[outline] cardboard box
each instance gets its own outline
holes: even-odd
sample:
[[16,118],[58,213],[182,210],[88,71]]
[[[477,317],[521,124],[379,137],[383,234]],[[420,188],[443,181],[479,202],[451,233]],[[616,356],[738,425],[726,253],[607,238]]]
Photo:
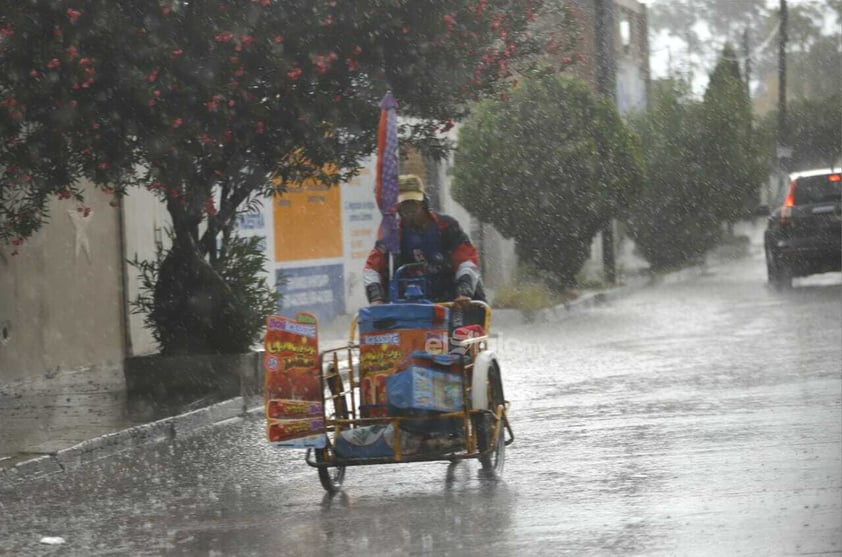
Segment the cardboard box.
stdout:
[[442,355],[448,350],[448,330],[449,308],[433,304],[386,304],[361,308],[358,323],[360,334],[361,415],[365,417],[386,415],[386,380],[395,371],[409,353],[419,350]]
[[425,367],[413,365],[404,370],[394,374],[387,379],[386,386],[387,402],[390,407],[394,407],[398,412],[402,410],[419,410],[443,412],[450,412],[462,410],[462,390],[461,377],[455,374],[438,371]]

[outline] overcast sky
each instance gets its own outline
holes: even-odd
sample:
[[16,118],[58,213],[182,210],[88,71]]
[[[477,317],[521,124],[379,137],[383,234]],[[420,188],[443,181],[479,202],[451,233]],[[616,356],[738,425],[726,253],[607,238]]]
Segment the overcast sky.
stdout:
[[[687,50],[686,43],[680,39],[665,32],[655,33],[650,29],[650,67],[653,79],[667,77],[671,65],[674,70],[687,71]],[[701,66],[697,65],[693,72],[693,89],[696,94],[702,95],[707,84],[708,73],[712,68],[721,45],[717,45],[709,54],[710,59],[705,59]],[[826,21],[826,33],[842,35],[842,30],[836,19],[835,14],[831,12]],[[755,45],[763,45],[772,42],[771,48],[777,48],[777,34],[753,38]],[[816,0],[787,0],[787,7],[817,3]],[[649,6],[668,3],[673,0],[637,0]],[[778,9],[780,0],[767,0],[767,6],[772,9]],[[705,34],[705,29],[699,28],[701,34]]]

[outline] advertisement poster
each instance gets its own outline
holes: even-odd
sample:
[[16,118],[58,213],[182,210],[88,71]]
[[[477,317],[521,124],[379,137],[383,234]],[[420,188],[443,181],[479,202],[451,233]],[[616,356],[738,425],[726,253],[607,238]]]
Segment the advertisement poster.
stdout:
[[[282,285],[277,289],[283,296],[281,313],[289,317],[301,312],[313,313],[321,322],[329,322],[345,311],[345,304],[343,284],[343,267],[341,263],[278,269],[276,279],[277,283]],[[286,284],[280,283],[285,278]]]
[[279,262],[288,262],[332,258],[343,258],[340,187],[330,187],[310,180],[300,184],[287,184],[287,192],[273,197],[274,244],[275,248],[274,261]]
[[268,441],[279,446],[306,448],[323,448],[325,444],[323,407],[319,369],[318,334],[318,319],[312,314],[301,312],[293,319],[281,316],[268,316],[264,345],[264,370],[265,374],[264,393]]

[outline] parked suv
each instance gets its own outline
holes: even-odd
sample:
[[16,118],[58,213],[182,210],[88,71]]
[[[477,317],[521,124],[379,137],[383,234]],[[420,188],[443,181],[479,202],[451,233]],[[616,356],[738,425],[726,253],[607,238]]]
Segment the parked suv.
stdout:
[[772,212],[768,219],[767,228],[764,237],[764,243],[769,283],[778,289],[791,288],[793,278],[819,273],[842,270],[842,173],[828,169],[792,173],[788,192],[781,206]]

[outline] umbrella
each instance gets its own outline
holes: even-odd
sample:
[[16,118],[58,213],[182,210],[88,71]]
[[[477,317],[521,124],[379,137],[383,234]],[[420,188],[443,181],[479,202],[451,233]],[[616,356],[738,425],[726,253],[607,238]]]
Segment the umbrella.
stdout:
[[381,113],[378,128],[375,196],[382,218],[378,233],[378,239],[383,241],[389,254],[397,254],[400,250],[397,218],[394,209],[398,196],[398,144],[396,102],[391,92],[387,92],[380,103]]

